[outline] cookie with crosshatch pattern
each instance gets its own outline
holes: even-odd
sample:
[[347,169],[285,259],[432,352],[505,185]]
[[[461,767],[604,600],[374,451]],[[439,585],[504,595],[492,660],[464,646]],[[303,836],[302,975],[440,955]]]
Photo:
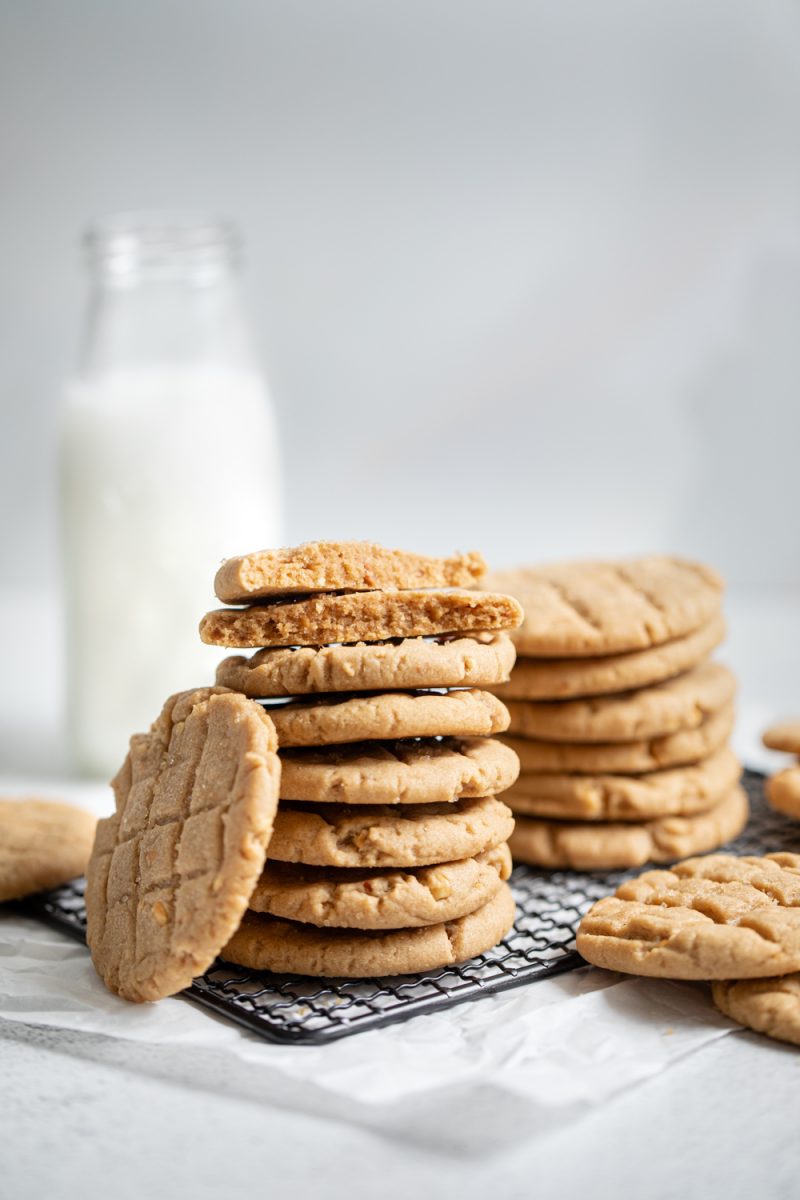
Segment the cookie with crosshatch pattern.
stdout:
[[621,972],[678,979],[714,980],[751,979],[787,974],[800,969],[800,855],[783,852],[757,857],[714,854],[678,863],[669,870],[650,871],[620,885],[615,895],[599,900],[584,917],[577,932],[577,950],[592,964]]
[[96,969],[110,990],[134,1002],[153,1000],[179,992],[208,967],[237,928],[263,867],[278,800],[280,769],[274,726],[260,705],[225,689],[204,688],[171,696],[148,733],[132,736],[127,760],[114,780],[116,814],[99,822],[88,870],[86,891],[87,939]]
[[491,950],[507,935],[514,922],[515,904],[510,888],[504,882],[492,899],[473,912],[455,920],[416,928],[385,931],[318,928],[312,925],[251,913],[247,914],[221,955],[227,961],[250,969],[319,977],[366,978],[418,973],[460,963]]
[[524,621],[512,636],[520,655],[539,657],[586,657],[646,649],[686,635],[712,620],[719,612],[724,583],[718,574],[706,565],[671,556],[657,555],[613,562],[594,561],[562,563],[494,572],[481,582],[486,589],[515,595],[524,608]]

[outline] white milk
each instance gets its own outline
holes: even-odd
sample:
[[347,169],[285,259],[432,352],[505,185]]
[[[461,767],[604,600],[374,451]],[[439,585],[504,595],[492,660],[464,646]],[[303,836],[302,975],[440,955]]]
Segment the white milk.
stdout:
[[90,374],[70,385],[63,410],[61,507],[65,569],[69,671],[68,720],[76,766],[85,771],[110,776],[122,764],[131,732],[148,729],[169,693],[212,682],[219,653],[199,642],[198,619],[214,604],[213,577],[222,557],[281,543],[279,460],[273,411],[261,377],[253,368],[165,366],[115,368]]

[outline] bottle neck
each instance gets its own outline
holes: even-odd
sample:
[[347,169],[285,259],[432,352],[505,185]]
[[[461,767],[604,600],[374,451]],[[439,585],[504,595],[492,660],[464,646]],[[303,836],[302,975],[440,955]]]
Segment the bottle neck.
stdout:
[[211,285],[237,272],[241,256],[241,240],[237,229],[231,222],[192,214],[143,213],[114,216],[88,230],[83,241],[89,272],[97,287],[121,289],[171,284],[198,287]]
[[90,294],[79,363],[80,375],[150,369],[253,368],[253,357],[239,293],[240,240],[233,225],[194,217],[168,217],[158,214],[114,218],[89,231],[84,240],[90,279]]

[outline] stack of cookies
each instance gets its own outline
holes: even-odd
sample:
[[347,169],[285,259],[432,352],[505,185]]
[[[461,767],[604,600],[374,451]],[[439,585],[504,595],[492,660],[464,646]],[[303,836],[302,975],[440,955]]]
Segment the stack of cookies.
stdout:
[[508,728],[508,710],[488,689],[508,679],[516,652],[507,631],[519,625],[523,615],[516,599],[476,589],[486,567],[478,554],[433,559],[364,543],[312,543],[292,550],[264,551],[226,561],[216,576],[215,590],[227,607],[207,614],[201,623],[202,640],[215,646],[256,649],[250,657],[235,654],[219,664],[216,685],[262,703],[277,730],[281,765],[280,802],[267,849],[267,863],[249,899],[249,910],[222,953],[228,961],[255,969],[347,978],[429,970],[466,959],[495,946],[513,924],[514,902],[506,882],[512,866],[507,841],[513,827],[512,813],[496,796],[515,781],[520,766],[514,753],[491,736]]
[[727,668],[708,659],[726,632],[721,612],[722,582],[710,568],[675,558],[653,556],[626,561],[576,563],[495,573],[485,585],[517,596],[526,612],[522,626],[512,635],[519,655],[510,682],[492,690],[508,704],[511,736],[503,739],[521,758],[521,776],[506,797],[517,819],[510,845],[516,860],[540,867],[603,870],[630,868],[712,850],[740,833],[749,816],[746,795],[738,785],[740,767],[728,744],[733,724],[734,677]]

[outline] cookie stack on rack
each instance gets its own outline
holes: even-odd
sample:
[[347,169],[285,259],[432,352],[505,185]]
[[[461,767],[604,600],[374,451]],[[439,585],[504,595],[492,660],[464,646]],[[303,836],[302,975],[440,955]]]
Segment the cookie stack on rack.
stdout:
[[218,665],[217,684],[264,703],[277,731],[281,763],[280,803],[267,851],[268,863],[249,901],[249,912],[222,954],[229,961],[255,969],[358,978],[426,970],[467,959],[494,946],[513,924],[514,906],[509,888],[511,811],[495,796],[515,781],[520,766],[514,753],[491,736],[508,728],[508,710],[488,689],[507,680],[516,653],[507,631],[519,625],[523,615],[516,599],[476,589],[486,567],[478,554],[435,559],[361,543],[312,543],[295,549],[264,551],[225,561],[214,582],[218,598],[230,606],[207,614],[201,623],[202,640],[215,646],[256,649],[252,656],[234,655]]
[[624,869],[711,851],[739,834],[748,819],[747,797],[739,785],[740,767],[728,744],[733,725],[734,677],[728,669],[708,658],[723,638],[722,581],[709,567],[672,557],[653,556],[624,561],[572,563],[494,573],[484,585],[517,596],[525,611],[523,625],[512,635],[519,655],[509,682],[492,690],[509,705],[511,735],[503,739],[521,758],[521,776],[506,798],[517,818],[511,845],[515,859],[538,867],[586,870]]

